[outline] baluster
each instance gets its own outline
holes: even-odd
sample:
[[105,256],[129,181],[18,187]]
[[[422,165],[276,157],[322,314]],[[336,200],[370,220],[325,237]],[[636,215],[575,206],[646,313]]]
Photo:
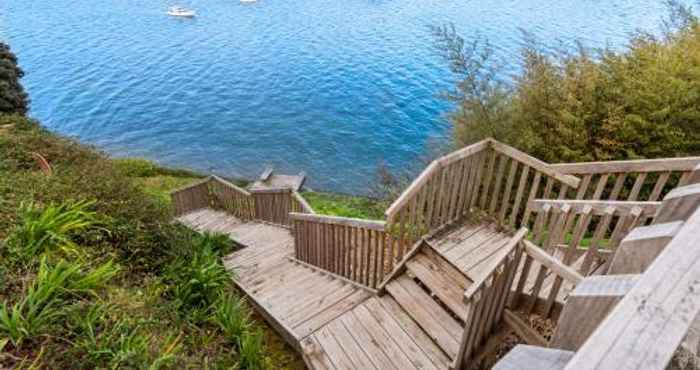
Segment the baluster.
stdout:
[[501,224],[503,224],[505,219],[507,210],[511,205],[510,199],[512,190],[513,182],[515,178],[517,170],[518,170],[519,162],[512,159],[509,173],[507,179],[506,183],[505,190],[498,219]]
[[499,161],[498,168],[496,174],[496,181],[493,188],[490,205],[488,211],[490,216],[495,216],[496,207],[500,198],[502,182],[506,165],[508,161],[508,157],[503,155],[499,156]]
[[487,168],[481,195],[479,206],[482,210],[486,209],[488,195],[490,187],[495,164],[496,157],[498,156],[497,152],[493,151],[489,151],[488,167]]

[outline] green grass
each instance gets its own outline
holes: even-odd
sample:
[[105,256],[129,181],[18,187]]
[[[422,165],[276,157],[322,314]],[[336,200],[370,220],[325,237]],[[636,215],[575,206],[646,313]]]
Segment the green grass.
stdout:
[[[384,218],[384,212],[389,203],[372,198],[327,192],[316,192],[308,191],[301,194],[317,213],[328,215],[364,219],[380,220]],[[205,176],[194,176],[187,172],[178,176],[163,174],[166,170],[150,171],[151,176],[134,176],[133,181],[147,193],[157,198],[166,204],[170,204],[170,192],[201,180]],[[245,186],[245,182],[238,180],[237,185]]]
[[166,204],[170,204],[171,201],[170,196],[170,192],[198,181],[202,179],[199,177],[179,177],[168,175],[155,175],[150,177],[138,177],[133,179],[136,184],[142,188],[143,188],[146,193],[156,198],[160,201]]
[[384,212],[388,204],[378,200],[366,197],[331,193],[325,192],[305,192],[302,194],[316,212],[321,214],[345,217],[366,219],[379,220],[384,219]]

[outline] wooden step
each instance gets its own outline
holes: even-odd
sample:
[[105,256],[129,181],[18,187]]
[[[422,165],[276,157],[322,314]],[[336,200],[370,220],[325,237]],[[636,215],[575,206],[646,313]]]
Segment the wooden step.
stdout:
[[398,277],[387,285],[386,288],[391,295],[409,315],[451,358],[455,357],[458,351],[463,329],[459,322],[452,317],[448,312],[433,299],[414,281],[404,274]]
[[441,301],[458,317],[464,322],[468,313],[467,305],[463,302],[465,289],[470,283],[467,278],[448,262],[428,250],[427,252],[433,255],[431,259],[424,251],[419,253],[406,263],[409,272],[413,275],[434,295]]
[[386,369],[407,370],[417,369],[430,370],[447,369],[452,361],[437,345],[407,314],[389,295],[383,297],[372,297],[316,331],[303,341],[309,344],[303,348],[304,355],[314,368],[335,369],[373,369],[382,370]]

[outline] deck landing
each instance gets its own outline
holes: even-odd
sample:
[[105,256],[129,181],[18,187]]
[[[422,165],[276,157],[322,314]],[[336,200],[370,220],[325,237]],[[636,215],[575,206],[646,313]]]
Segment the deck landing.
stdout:
[[289,230],[282,227],[261,223],[244,223],[223,212],[207,209],[203,209],[181,216],[178,221],[198,231],[207,231],[223,233],[228,235],[243,248],[225,257],[224,262],[227,269],[234,272],[234,282],[248,296],[251,301],[290,344],[299,349],[299,341],[320,328],[333,319],[370,297],[371,293],[367,290],[293,261],[293,239]]

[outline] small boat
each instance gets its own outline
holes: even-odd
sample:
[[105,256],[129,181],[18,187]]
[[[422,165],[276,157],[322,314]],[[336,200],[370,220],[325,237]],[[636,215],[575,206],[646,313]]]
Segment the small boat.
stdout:
[[240,0],[240,3],[253,3],[257,2],[257,0]]
[[183,7],[176,6],[174,7],[169,8],[167,14],[171,16],[178,17],[182,17],[191,18],[195,16],[196,14],[194,10],[187,9]]

